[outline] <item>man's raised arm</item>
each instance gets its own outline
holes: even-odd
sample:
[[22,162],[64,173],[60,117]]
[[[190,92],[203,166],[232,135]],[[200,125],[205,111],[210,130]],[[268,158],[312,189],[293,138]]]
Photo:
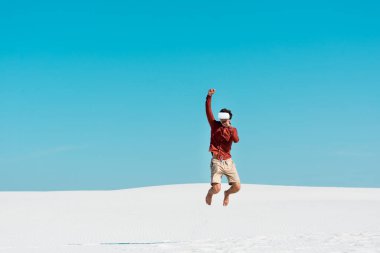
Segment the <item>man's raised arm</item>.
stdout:
[[212,96],[215,92],[215,89],[210,89],[206,98],[206,113],[208,121],[211,127],[212,127],[213,123],[215,120],[215,119],[212,112],[211,104]]

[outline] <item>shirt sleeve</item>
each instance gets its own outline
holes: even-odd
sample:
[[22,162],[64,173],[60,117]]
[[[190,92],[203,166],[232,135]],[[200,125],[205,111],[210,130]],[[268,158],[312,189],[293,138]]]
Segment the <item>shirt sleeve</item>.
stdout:
[[211,99],[212,97],[208,95],[207,94],[206,101],[206,113],[208,121],[211,127],[213,126],[215,119],[212,112],[211,103]]
[[232,134],[232,139],[235,143],[239,142],[239,140],[238,133],[236,128],[232,128],[232,132],[231,130]]

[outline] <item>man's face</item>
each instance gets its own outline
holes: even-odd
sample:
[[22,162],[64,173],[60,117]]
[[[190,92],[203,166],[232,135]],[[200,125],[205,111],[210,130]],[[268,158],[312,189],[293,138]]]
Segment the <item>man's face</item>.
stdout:
[[231,125],[230,120],[231,119],[220,119],[220,121],[222,124],[222,125],[226,127]]

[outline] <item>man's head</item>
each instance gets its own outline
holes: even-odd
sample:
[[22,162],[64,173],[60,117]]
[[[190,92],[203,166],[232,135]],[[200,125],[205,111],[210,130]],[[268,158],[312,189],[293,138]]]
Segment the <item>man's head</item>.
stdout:
[[224,125],[230,125],[230,120],[232,119],[232,115],[233,116],[231,111],[225,108],[221,109],[218,115],[221,123]]

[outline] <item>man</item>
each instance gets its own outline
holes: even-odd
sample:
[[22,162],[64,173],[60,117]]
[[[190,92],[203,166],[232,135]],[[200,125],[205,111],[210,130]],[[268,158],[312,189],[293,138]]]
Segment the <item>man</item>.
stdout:
[[218,117],[221,121],[216,121],[214,118],[211,107],[211,99],[216,90],[214,89],[210,89],[206,98],[206,115],[211,128],[211,138],[209,150],[211,152],[212,156],[210,167],[211,171],[211,187],[208,192],[206,198],[206,204],[211,205],[213,194],[217,194],[221,189],[221,181],[222,175],[226,176],[231,187],[226,191],[224,193],[223,205],[227,206],[229,202],[229,195],[238,192],[240,189],[240,180],[234,163],[231,157],[230,150],[233,142],[237,143],[239,140],[237,129],[231,126],[232,112],[225,108],[219,111]]

